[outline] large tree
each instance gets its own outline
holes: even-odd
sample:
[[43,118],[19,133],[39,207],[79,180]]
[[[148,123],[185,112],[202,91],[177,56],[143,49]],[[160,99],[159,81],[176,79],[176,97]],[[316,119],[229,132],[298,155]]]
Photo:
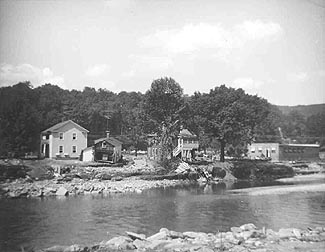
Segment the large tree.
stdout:
[[38,93],[33,92],[31,84],[28,82],[23,82],[13,86],[0,89],[0,155],[6,155],[10,154],[14,156],[21,156],[28,152],[34,151],[38,149],[40,127],[40,115],[38,109]]
[[195,112],[195,116],[199,116],[204,119],[202,123],[206,133],[210,134],[220,142],[220,161],[224,162],[225,150],[226,144],[238,144],[242,142],[249,142],[254,138],[256,127],[268,116],[268,104],[266,100],[258,97],[246,94],[242,89],[229,88],[224,85],[213,89],[207,94],[196,93],[194,96]]
[[146,92],[145,97],[145,104],[144,108],[148,116],[152,121],[155,125],[156,131],[161,134],[162,154],[162,159],[166,160],[168,156],[172,154],[172,139],[176,134],[176,126],[179,121],[179,116],[181,111],[184,104],[183,91],[181,87],[174,79],[165,77],[153,81],[150,89]]

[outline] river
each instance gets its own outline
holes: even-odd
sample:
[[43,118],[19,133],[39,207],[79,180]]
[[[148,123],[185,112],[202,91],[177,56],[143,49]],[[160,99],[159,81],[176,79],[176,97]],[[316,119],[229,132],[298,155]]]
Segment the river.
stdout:
[[[49,247],[55,245],[66,245],[77,244],[88,245],[102,241],[118,235],[124,235],[126,230],[149,235],[155,233],[162,227],[178,231],[199,231],[216,233],[218,231],[226,231],[233,226],[237,226],[247,223],[254,223],[258,228],[264,227],[276,230],[287,227],[307,228],[309,226],[325,226],[325,192],[297,192],[285,194],[272,194],[253,196],[242,193],[233,193],[229,188],[244,187],[238,183],[228,187],[224,184],[203,186],[195,185],[163,189],[151,189],[139,194],[113,195],[112,196],[94,195],[77,196],[73,197],[32,199],[0,199],[0,251],[21,251],[21,247],[29,249],[37,249]],[[324,181],[312,182],[315,183],[324,183]]]

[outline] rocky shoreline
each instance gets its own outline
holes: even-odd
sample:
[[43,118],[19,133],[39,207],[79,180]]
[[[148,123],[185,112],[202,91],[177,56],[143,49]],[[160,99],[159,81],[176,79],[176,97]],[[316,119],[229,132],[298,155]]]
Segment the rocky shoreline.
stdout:
[[246,251],[264,252],[279,251],[312,251],[317,252],[324,251],[325,247],[325,227],[309,228],[305,230],[294,228],[284,228],[276,232],[271,229],[264,228],[258,229],[254,224],[250,223],[237,227],[233,227],[227,232],[206,233],[200,232],[177,232],[163,228],[157,233],[147,237],[143,234],[139,234],[131,232],[127,232],[123,235],[89,246],[83,246],[76,244],[69,246],[54,246],[49,248],[38,250],[38,252],[91,252],[126,251],[162,251],[169,252],[176,251],[180,252],[191,251],[203,252],[224,251],[231,251],[235,252]]
[[130,165],[122,167],[84,167],[77,163],[74,165],[65,165],[62,163],[54,164],[50,169],[68,171],[62,174],[56,173],[54,177],[46,179],[39,179],[27,175],[25,178],[18,178],[14,180],[8,180],[0,183],[0,198],[20,198],[25,197],[30,198],[37,197],[62,196],[90,194],[103,194],[105,195],[123,193],[141,193],[143,190],[160,187],[169,187],[188,183],[191,181],[179,179],[170,179],[154,180],[142,179],[140,175],[145,175],[156,174],[158,170],[142,158],[131,161]]
[[105,180],[95,179],[86,181],[82,179],[75,178],[68,182],[56,179],[52,180],[34,181],[29,183],[24,179],[19,179],[13,182],[7,183],[3,183],[1,186],[3,197],[8,198],[34,197],[63,196],[73,195],[94,194],[105,194],[103,195],[122,193],[140,193],[144,190],[153,188],[174,186],[182,184],[190,183],[190,181],[182,180],[144,180],[134,177],[127,178],[117,177],[115,179],[109,180]]

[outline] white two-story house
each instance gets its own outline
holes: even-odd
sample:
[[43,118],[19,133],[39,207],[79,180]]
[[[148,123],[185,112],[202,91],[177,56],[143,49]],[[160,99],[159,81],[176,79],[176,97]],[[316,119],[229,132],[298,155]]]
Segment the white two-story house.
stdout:
[[48,158],[79,158],[81,151],[87,147],[87,135],[89,131],[71,120],[68,120],[57,124],[41,132],[41,156]]

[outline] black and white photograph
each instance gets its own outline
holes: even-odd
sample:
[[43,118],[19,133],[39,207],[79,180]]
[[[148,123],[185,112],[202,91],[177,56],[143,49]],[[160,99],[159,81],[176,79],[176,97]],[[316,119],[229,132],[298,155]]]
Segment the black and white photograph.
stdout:
[[223,252],[325,252],[325,0],[0,0],[0,252]]

